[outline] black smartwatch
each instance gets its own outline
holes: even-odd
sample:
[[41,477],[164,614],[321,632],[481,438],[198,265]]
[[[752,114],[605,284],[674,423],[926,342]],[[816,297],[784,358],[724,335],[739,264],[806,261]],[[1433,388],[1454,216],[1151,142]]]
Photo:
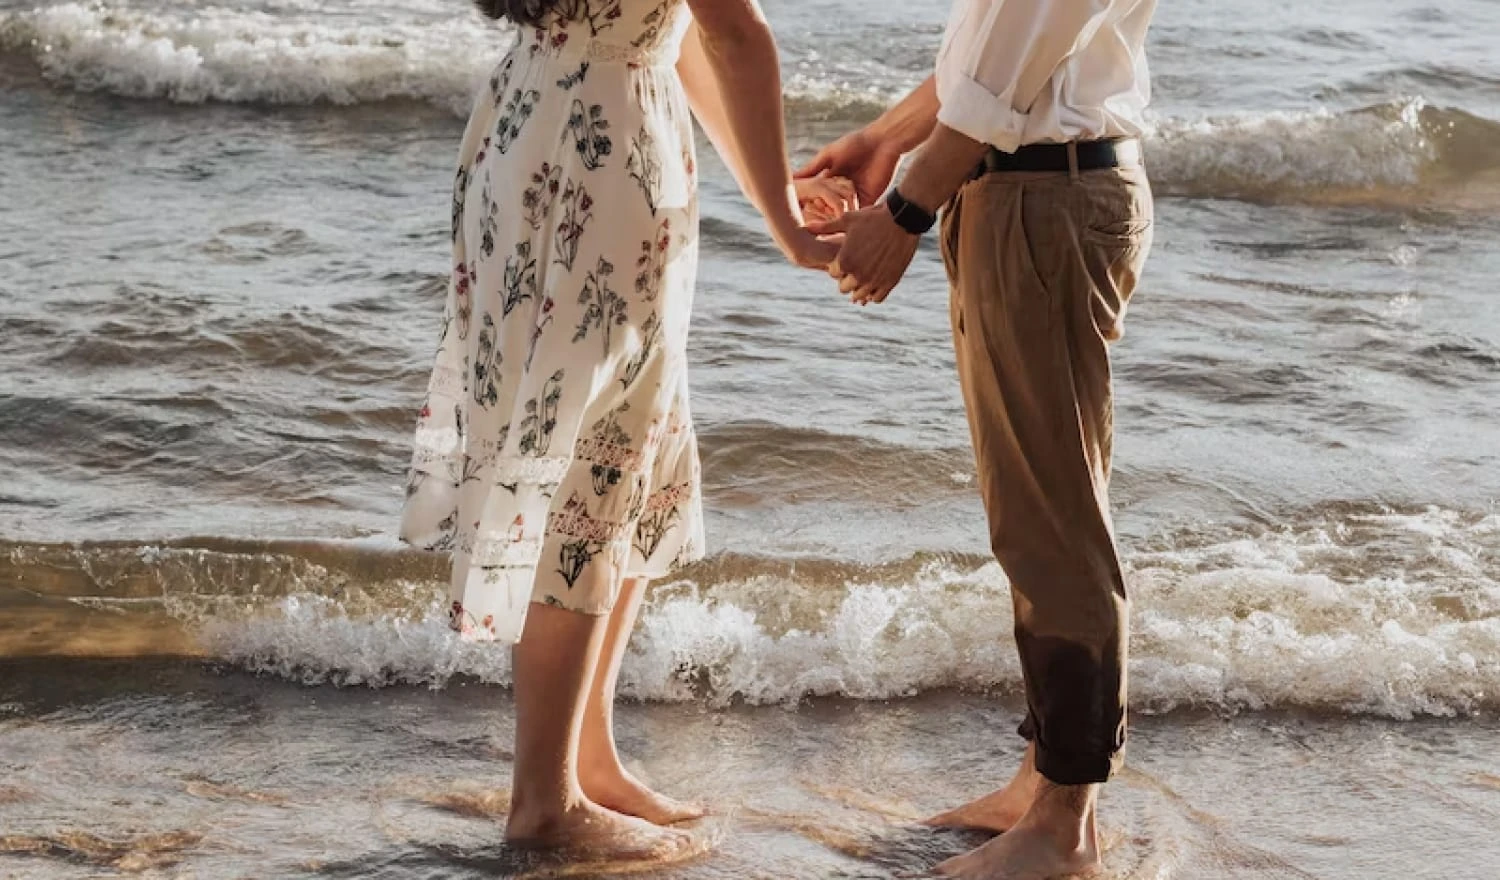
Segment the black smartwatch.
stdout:
[[937,219],[936,215],[925,210],[904,198],[897,189],[892,189],[886,197],[885,203],[898,226],[914,235],[922,235],[932,228]]

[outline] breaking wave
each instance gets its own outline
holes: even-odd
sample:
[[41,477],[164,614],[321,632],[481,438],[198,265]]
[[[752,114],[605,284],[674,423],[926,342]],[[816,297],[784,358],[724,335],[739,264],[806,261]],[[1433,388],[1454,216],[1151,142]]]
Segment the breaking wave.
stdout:
[[[1134,599],[1132,689],[1137,710],[1158,713],[1189,706],[1234,710],[1295,707],[1403,718],[1494,710],[1500,702],[1500,517],[1430,510],[1411,513],[1354,513],[1256,533],[1180,536],[1128,555],[1128,583]],[[920,556],[883,565],[724,555],[696,567],[682,580],[656,588],[648,602],[624,672],[622,692],[644,700],[771,704],[815,696],[886,699],[946,688],[1016,691],[1020,684],[1006,580],[995,564],[973,556]],[[453,639],[444,620],[439,565],[434,560],[363,542],[250,542],[222,539],[153,546],[15,544],[5,554],[5,578],[72,609],[131,615],[150,605],[188,627],[201,656],[310,684],[442,686],[458,675],[504,685],[509,675],[508,650]]]
[[[474,91],[511,39],[501,27],[438,6],[428,15],[412,10],[360,17],[237,11],[213,7],[195,7],[191,14],[69,3],[0,15],[0,56],[28,58],[52,84],[72,89],[183,103],[221,102],[278,105],[358,105],[402,100],[423,102],[466,116]],[[1159,190],[1168,195],[1286,200],[1500,207],[1500,123],[1451,108],[1432,107],[1415,98],[1355,110],[1234,113],[1199,119],[1161,118],[1148,139],[1148,155]],[[792,120],[857,123],[876,115],[895,96],[879,85],[825,82],[799,73],[788,78],[787,97]]]

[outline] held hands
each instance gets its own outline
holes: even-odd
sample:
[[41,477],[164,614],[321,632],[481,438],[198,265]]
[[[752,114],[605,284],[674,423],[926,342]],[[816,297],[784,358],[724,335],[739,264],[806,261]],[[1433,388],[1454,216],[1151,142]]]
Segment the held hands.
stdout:
[[914,257],[920,237],[901,228],[884,204],[880,203],[826,222],[809,224],[808,230],[842,244],[837,256],[827,267],[828,274],[839,282],[840,292],[850,296],[852,304],[882,303],[895,286],[899,283]]
[[775,237],[792,263],[808,268],[824,268],[854,304],[882,303],[901,279],[915,255],[920,237],[901,229],[880,199],[889,187],[902,157],[864,129],[846,135],[826,147],[796,174],[793,186],[797,202],[808,224]]
[[854,183],[847,178],[835,176],[829,172],[823,172],[814,176],[794,179],[793,184],[805,221],[820,222],[833,220],[860,206]]
[[827,265],[828,274],[839,282],[840,291],[850,296],[853,304],[882,303],[902,277],[914,256],[919,238],[898,226],[881,199],[890,185],[901,157],[862,129],[842,137],[820,151],[813,161],[798,171],[799,183],[821,180],[831,173],[853,182],[858,204],[870,206],[828,218],[812,218],[807,230],[841,246],[836,258]]
[[826,270],[838,255],[839,246],[832,242],[823,240],[806,227],[796,227],[783,232],[773,232],[773,236],[782,252],[792,264],[802,268]]
[[[798,179],[793,182],[792,190],[803,221],[831,221],[858,206],[854,185],[849,180],[828,174],[821,174],[813,177]],[[825,269],[838,253],[838,244],[822,240],[799,222],[795,225],[782,224],[782,228],[772,230],[776,243],[790,262],[802,268]]]
[[862,129],[845,135],[822,149],[813,160],[796,172],[795,177],[805,179],[830,174],[845,178],[852,182],[860,205],[874,205],[890,186],[901,158],[899,153],[889,148],[879,140]]

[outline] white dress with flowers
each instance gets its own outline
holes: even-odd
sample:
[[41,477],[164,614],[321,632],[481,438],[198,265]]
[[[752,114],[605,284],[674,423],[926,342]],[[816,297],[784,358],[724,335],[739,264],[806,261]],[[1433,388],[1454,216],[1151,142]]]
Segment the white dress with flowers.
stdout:
[[468,636],[514,643],[520,637],[529,603],[538,601],[589,614],[609,613],[625,576],[660,577],[703,554],[698,452],[689,412],[685,353],[697,260],[697,201],[691,120],[674,64],[689,17],[683,0],[587,0],[577,18],[525,33],[482,89],[464,136],[454,190],[452,272],[428,397],[420,413],[401,535],[413,545],[452,553],[452,625]]

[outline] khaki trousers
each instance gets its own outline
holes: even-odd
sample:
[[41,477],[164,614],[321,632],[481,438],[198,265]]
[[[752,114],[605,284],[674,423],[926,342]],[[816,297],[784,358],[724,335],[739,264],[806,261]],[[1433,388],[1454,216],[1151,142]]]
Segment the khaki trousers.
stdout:
[[951,316],[958,364],[994,554],[1010,579],[1028,712],[1020,732],[1035,743],[1039,772],[1059,785],[1106,781],[1122,763],[1126,729],[1128,605],[1108,502],[1113,413],[1109,344],[1121,337],[1125,311],[1151,245],[1153,202],[1144,168],[1126,167],[1077,173],[1007,172],[987,174],[966,184],[943,212],[943,253],[951,284]]

